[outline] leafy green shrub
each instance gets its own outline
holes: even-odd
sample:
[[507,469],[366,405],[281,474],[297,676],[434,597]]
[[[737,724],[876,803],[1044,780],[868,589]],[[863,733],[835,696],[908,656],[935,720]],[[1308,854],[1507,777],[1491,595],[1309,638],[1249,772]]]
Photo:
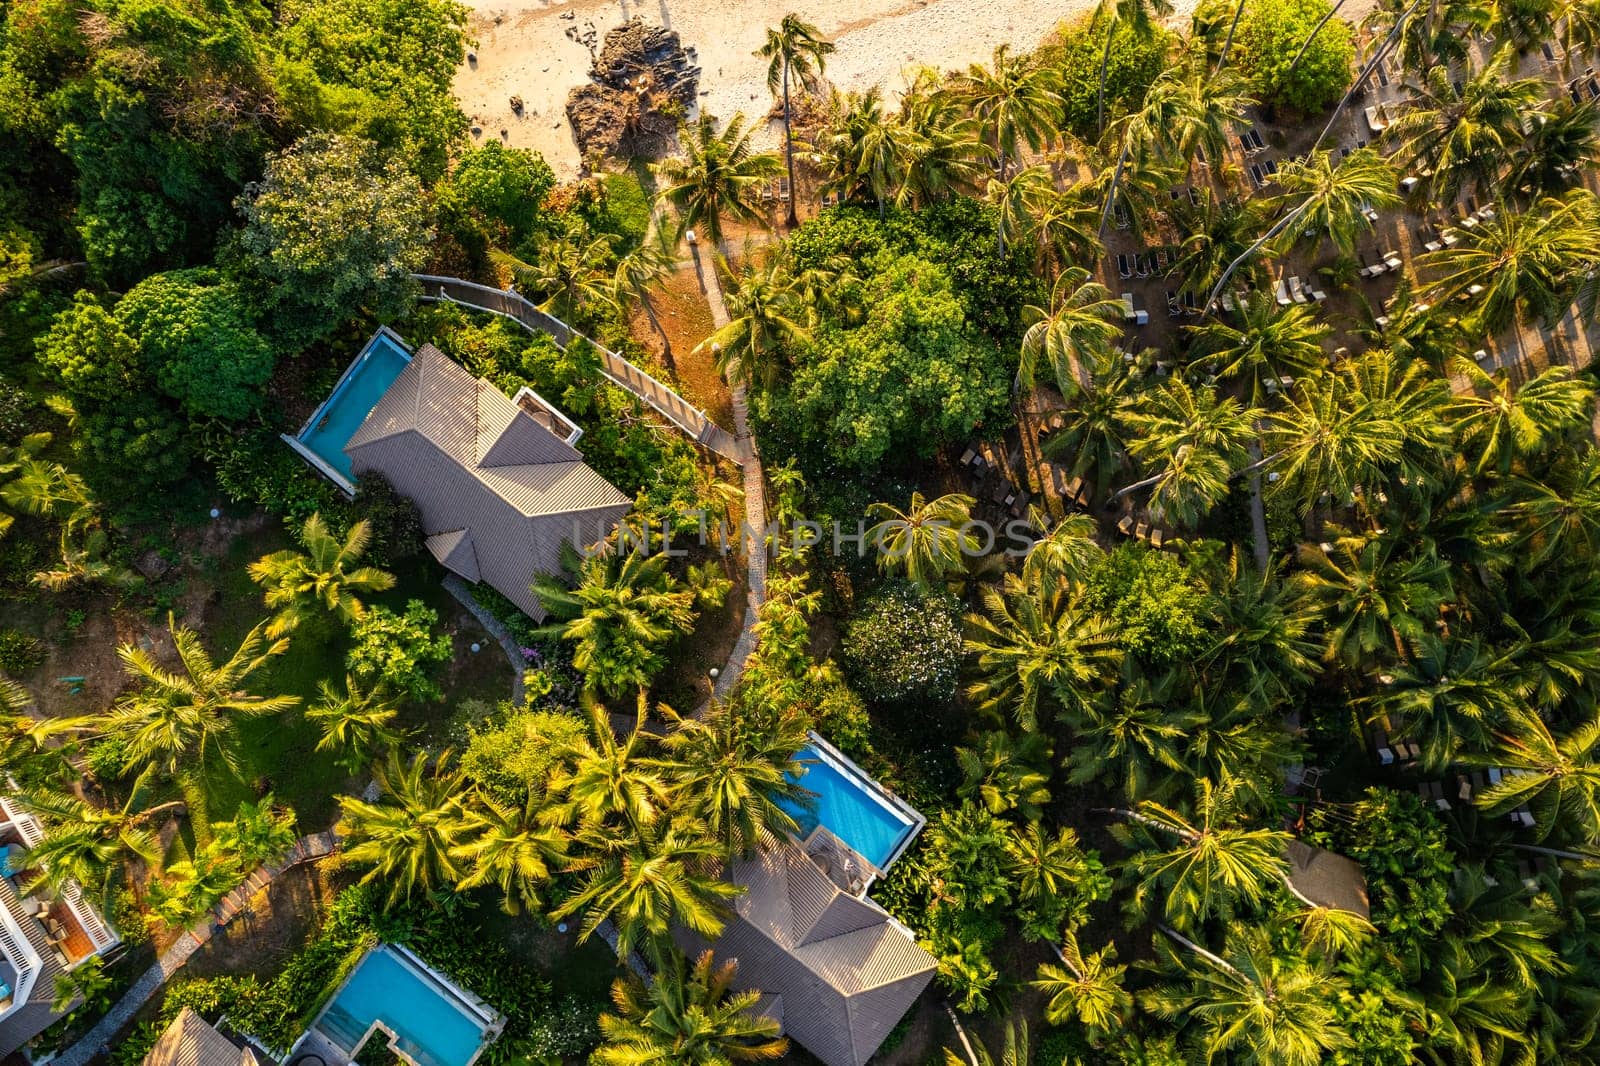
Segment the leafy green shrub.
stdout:
[[353,519],[367,521],[371,529],[371,539],[366,551],[366,563],[387,569],[397,561],[416,555],[423,541],[423,532],[420,513],[414,502],[397,492],[389,481],[379,473],[366,473],[357,478],[355,495],[351,508]]
[[1239,68],[1251,78],[1263,103],[1303,113],[1316,113],[1336,104],[1350,83],[1354,50],[1350,25],[1341,18],[1331,18],[1319,32],[1291,74],[1289,68],[1310,34],[1330,9],[1329,0],[1259,0],[1247,5],[1238,25],[1233,53]]
[[1205,645],[1207,595],[1201,582],[1175,556],[1133,545],[1125,545],[1108,554],[1090,577],[1085,596],[1086,605],[1112,619],[1121,646],[1151,665],[1162,665],[1191,659]]
[[37,638],[16,629],[0,629],[0,672],[16,677],[31,673],[45,662],[46,654],[44,646]]
[[[1065,106],[1064,129],[1092,143],[1098,139],[1100,69],[1106,41],[1105,21],[1085,17],[1061,30],[1058,40],[1047,43],[1036,52],[1039,59],[1061,73]],[[1140,107],[1147,89],[1166,66],[1166,58],[1176,42],[1176,36],[1158,27],[1148,37],[1135,32],[1126,22],[1118,20],[1106,69],[1105,108],[1108,117]]]
[[598,1018],[605,1004],[570,994],[564,996],[532,1020],[522,1044],[524,1054],[537,1060],[543,1058],[562,1060],[581,1058],[600,1044]]
[[265,509],[300,521],[318,512],[332,523],[337,523],[349,508],[344,499],[329,481],[317,474],[270,431],[257,429],[240,432],[231,427],[218,427],[201,433],[202,455],[213,465],[218,484],[229,500]]
[[542,202],[555,184],[554,172],[540,154],[523,149],[509,148],[494,139],[461,154],[448,177],[435,190],[441,222],[469,243],[474,239],[513,247],[532,235],[540,220]]
[[584,720],[573,715],[546,711],[526,711],[512,714],[502,720],[472,731],[461,760],[461,769],[487,791],[505,803],[520,805],[525,802],[530,791],[542,788],[548,773],[565,747],[586,735],[587,726]]
[[123,779],[131,769],[131,759],[126,736],[119,733],[113,733],[88,746],[85,752],[85,769],[97,783],[106,784]]
[[409,600],[403,615],[381,605],[370,606],[352,628],[354,643],[348,654],[347,666],[356,676],[370,682],[380,682],[418,702],[440,701],[444,694],[433,677],[434,665],[448,660],[453,652],[450,637],[434,631],[438,621],[438,613],[419,600]]
[[867,699],[889,703],[947,702],[954,697],[964,645],[959,625],[959,606],[949,594],[895,581],[870,597],[846,627],[841,646],[843,661],[853,684]]
[[37,431],[36,416],[38,406],[26,390],[8,380],[0,379],[0,444],[16,441],[31,432]]

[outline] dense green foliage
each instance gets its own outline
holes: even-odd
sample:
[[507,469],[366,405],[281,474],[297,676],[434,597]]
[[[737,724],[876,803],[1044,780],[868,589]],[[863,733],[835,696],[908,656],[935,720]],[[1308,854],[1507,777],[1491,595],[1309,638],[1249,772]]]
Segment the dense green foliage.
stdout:
[[1329,11],[1330,0],[1259,0],[1246,6],[1236,32],[1235,46],[1238,65],[1250,78],[1262,101],[1300,114],[1315,114],[1337,102],[1351,81],[1355,50],[1350,25],[1339,19],[1330,20],[1300,56],[1309,35]]
[[854,685],[871,700],[909,705],[946,702],[954,695],[962,652],[957,602],[945,594],[908,584],[889,585],[864,602],[847,627],[841,645],[842,658]]
[[372,683],[382,684],[417,701],[439,700],[443,693],[434,677],[436,664],[448,661],[452,650],[449,638],[436,632],[438,613],[418,600],[410,600],[401,614],[379,604],[364,612],[352,625],[353,644],[348,655],[348,668],[358,677]]
[[1060,73],[1064,109],[1063,128],[1077,137],[1090,141],[1096,134],[1100,71],[1108,31],[1114,36],[1106,66],[1105,100],[1113,112],[1135,108],[1166,63],[1167,56],[1176,39],[1162,28],[1150,35],[1140,34],[1127,23],[1085,19],[1063,28],[1058,39],[1047,42],[1038,52],[1039,59]]

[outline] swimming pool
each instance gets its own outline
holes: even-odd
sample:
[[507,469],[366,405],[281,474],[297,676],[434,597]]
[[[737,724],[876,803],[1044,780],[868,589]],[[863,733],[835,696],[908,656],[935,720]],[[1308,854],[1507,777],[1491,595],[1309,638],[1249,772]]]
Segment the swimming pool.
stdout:
[[[404,949],[383,944],[367,953],[313,1026],[316,1030],[352,1056],[376,1022],[395,1034],[395,1047],[419,1066],[469,1066],[490,1041],[494,1022],[465,1001],[458,991],[444,983]],[[371,1039],[387,1042],[387,1037],[375,1032]]]
[[802,838],[808,837],[819,824],[880,871],[886,870],[921,828],[923,821],[919,814],[891,795],[819,736],[812,734],[812,740],[796,756],[806,769],[798,779],[803,788],[814,795],[814,805],[809,809],[802,804],[785,802],[780,805],[799,823]]
[[410,361],[411,356],[392,331],[382,330],[373,337],[347,369],[328,398],[313,414],[296,439],[302,446],[343,478],[348,490],[353,480],[350,460],[343,448],[369,413]]

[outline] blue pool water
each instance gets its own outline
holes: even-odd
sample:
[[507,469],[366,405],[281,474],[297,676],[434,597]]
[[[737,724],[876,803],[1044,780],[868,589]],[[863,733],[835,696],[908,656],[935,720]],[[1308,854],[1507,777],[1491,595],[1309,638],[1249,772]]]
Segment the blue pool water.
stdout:
[[409,362],[410,355],[389,335],[380,333],[371,340],[341,381],[311,425],[298,439],[314,453],[348,480],[353,480],[350,460],[342,449],[372,409]]
[[452,993],[439,986],[432,976],[422,973],[387,948],[379,947],[367,954],[315,1026],[347,1051],[353,1051],[374,1021],[381,1021],[398,1035],[397,1046],[421,1066],[466,1066],[485,1042],[485,1026],[462,1010]]
[[782,806],[799,823],[802,836],[808,835],[819,823],[857,853],[880,869],[886,868],[899,846],[914,830],[914,824],[871,793],[869,784],[843,772],[832,763],[821,758],[816,748],[809,745],[796,756],[806,768],[798,783],[815,795],[814,809],[808,809],[801,804],[784,802]]

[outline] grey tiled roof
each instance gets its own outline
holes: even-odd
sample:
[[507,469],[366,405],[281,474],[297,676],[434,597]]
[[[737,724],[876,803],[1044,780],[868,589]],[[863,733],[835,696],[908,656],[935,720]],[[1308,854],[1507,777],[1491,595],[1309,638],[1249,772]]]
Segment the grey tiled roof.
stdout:
[[[736,986],[781,998],[786,1033],[828,1066],[863,1066],[933,978],[937,963],[875,904],[841,891],[798,845],[786,842],[751,860],[734,863],[727,871],[728,880],[745,888],[722,935],[712,946],[718,958],[738,960]],[[680,933],[678,938],[691,949],[702,945],[692,934]]]
[[144,1058],[142,1066],[259,1066],[254,1052],[241,1048],[219,1032],[192,1009],[185,1007]]
[[583,546],[602,539],[629,509],[631,501],[581,460],[581,454],[526,413],[495,387],[474,377],[432,345],[423,345],[353,434],[345,448],[355,474],[378,472],[418,505],[430,550],[441,563],[468,580],[486,582],[537,619],[544,613],[529,586],[534,575],[558,571],[563,541]]

